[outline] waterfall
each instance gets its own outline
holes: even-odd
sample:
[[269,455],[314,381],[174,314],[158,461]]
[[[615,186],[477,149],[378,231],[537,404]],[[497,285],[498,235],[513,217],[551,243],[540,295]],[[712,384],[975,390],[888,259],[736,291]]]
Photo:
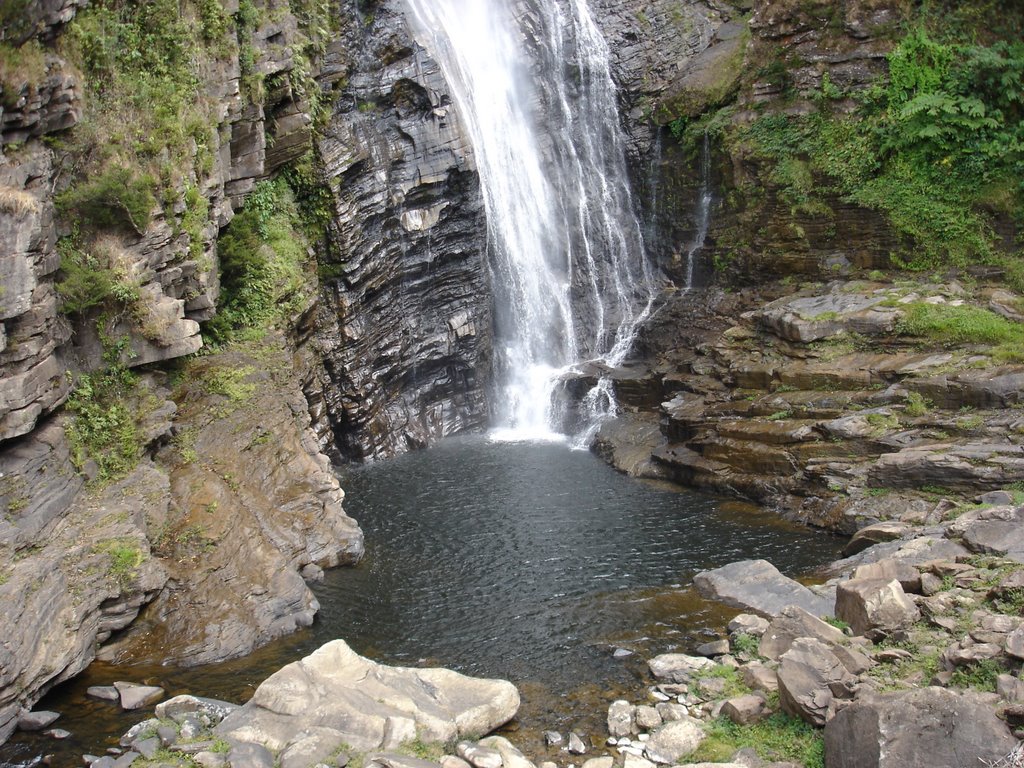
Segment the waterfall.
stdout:
[[711,207],[713,200],[711,185],[711,163],[710,138],[706,131],[703,135],[700,158],[700,184],[696,206],[695,222],[696,226],[694,237],[687,250],[685,292],[690,292],[693,288],[695,258],[699,251],[704,247],[709,227]]
[[[526,5],[498,0],[404,0],[418,38],[440,64],[474,149],[488,221],[488,264],[495,301],[496,413],[499,436],[515,439],[560,438],[552,394],[563,378],[579,365],[593,360],[610,368],[622,363],[653,303],[653,280],[627,176],[625,149],[608,61],[609,52],[584,0],[550,0]],[[603,380],[586,399],[592,419],[617,408],[609,382]]]

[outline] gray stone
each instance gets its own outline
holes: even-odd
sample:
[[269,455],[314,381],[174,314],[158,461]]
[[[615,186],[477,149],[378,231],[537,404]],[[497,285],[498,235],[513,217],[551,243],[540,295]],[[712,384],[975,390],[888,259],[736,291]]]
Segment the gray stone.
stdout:
[[165,694],[164,688],[156,686],[151,686],[119,681],[114,683],[114,687],[118,690],[120,697],[120,706],[126,710],[133,710],[143,708],[160,700]]
[[662,718],[656,707],[640,705],[636,709],[636,724],[639,730],[648,731],[658,727],[662,724]]
[[881,560],[856,567],[851,578],[855,580],[866,579],[882,579],[889,580],[897,579],[906,593],[921,593],[922,577],[920,571],[909,563],[891,558],[886,558]]
[[581,768],[613,768],[615,762],[613,757],[608,756],[591,758],[583,762]]
[[645,746],[645,754],[648,759],[658,764],[675,764],[691,754],[698,748],[706,736],[705,732],[699,724],[691,720],[680,720],[664,724],[653,733]]
[[747,634],[756,637],[761,637],[768,628],[769,624],[768,620],[760,616],[749,614],[738,614],[728,625],[728,630],[730,634]]
[[26,731],[36,731],[45,729],[60,717],[59,713],[50,711],[40,710],[38,711],[25,711],[20,714],[17,721],[17,726],[19,730]]
[[52,738],[56,740],[65,740],[72,735],[69,731],[63,729],[55,728],[44,731],[44,735]]
[[459,756],[471,764],[475,768],[501,768],[502,764],[502,757],[499,751],[468,742],[460,742],[457,746],[456,750]]
[[842,643],[845,639],[843,632],[797,606],[788,606],[770,624],[760,641],[758,651],[760,656],[773,660],[780,658],[792,645],[796,639],[804,637],[814,638],[831,645]]
[[729,653],[730,649],[729,641],[722,639],[705,643],[697,647],[696,653],[701,656],[710,657],[721,656]]
[[247,704],[228,715],[214,731],[223,738],[260,743],[274,751],[282,750],[295,732],[312,727],[338,725],[349,747],[363,752],[381,748],[389,716],[414,720],[424,741],[446,742],[462,735],[488,733],[514,716],[520,702],[517,690],[506,681],[471,678],[445,669],[412,669],[384,666],[358,656],[342,641],[332,641],[304,659],[284,667],[261,684]]
[[[562,734],[552,731],[545,731],[543,734],[544,743],[548,746],[560,746],[564,740]],[[609,709],[609,731],[611,731],[612,716],[611,707]],[[614,707],[615,703],[611,706]]]
[[616,700],[609,707],[607,717],[607,725],[609,733],[612,737],[618,738],[627,737],[636,732],[635,712],[636,708],[624,700]]
[[163,745],[161,739],[154,737],[141,740],[137,740],[132,743],[132,749],[136,751],[146,759],[153,759],[156,753]]
[[839,583],[837,591],[836,616],[849,624],[855,635],[885,635],[909,626],[920,618],[920,612],[904,592],[898,581],[874,580],[853,580]]
[[781,706],[785,712],[820,727],[833,717],[836,710],[836,699],[852,697],[852,686],[856,679],[828,646],[820,641],[808,638],[801,638],[783,655],[777,672]]
[[911,531],[912,527],[906,523],[895,521],[884,521],[864,527],[858,530],[843,549],[843,556],[851,556],[877,544],[901,539]]
[[655,764],[641,756],[625,752],[623,755],[623,759],[622,768],[655,768]]
[[253,743],[239,742],[232,745],[227,755],[227,764],[233,768],[274,768],[274,755],[262,745]]
[[1017,745],[1017,741],[982,696],[974,693],[956,693],[945,689],[933,687],[906,692],[883,694],[867,699],[859,699],[842,709],[825,726],[825,755],[828,768],[908,768],[913,765],[931,768],[962,768],[971,762],[981,765],[993,764],[1003,758]]
[[471,768],[470,763],[459,757],[454,755],[443,755],[439,762],[441,768]]
[[237,709],[238,705],[216,699],[186,695],[180,695],[158,704],[155,708],[156,717],[162,719],[173,719],[180,715],[197,713],[210,717],[211,723],[216,724],[229,714]]
[[302,728],[279,753],[278,760],[280,768],[305,768],[325,760],[346,743],[344,734],[336,729],[319,726]]
[[795,604],[816,616],[832,615],[832,606],[828,600],[817,595],[799,583],[782,575],[775,567],[765,560],[735,562],[717,569],[700,573],[694,578],[694,583],[702,596],[770,618],[780,615],[784,607]]
[[1024,624],[1010,633],[1005,640],[1005,652],[1009,655],[1019,659],[1024,659]]
[[740,674],[741,678],[746,685],[753,690],[759,690],[768,693],[774,692],[778,690],[778,681],[776,671],[758,662],[752,662],[740,667]]
[[574,732],[570,732],[568,736],[567,748],[570,754],[581,755],[585,754],[588,750],[588,747],[580,736]]
[[996,644],[971,644],[964,646],[954,646],[950,648],[943,654],[942,658],[949,666],[958,667],[973,665],[978,662],[998,657],[1002,652],[1001,646]]
[[758,722],[766,717],[769,713],[766,701],[760,696],[749,694],[726,700],[720,713],[738,725],[748,725]]
[[678,703],[671,702],[663,702],[656,705],[656,709],[661,717],[663,723],[668,722],[685,719],[689,716],[689,712],[686,706]]
[[128,751],[116,758],[112,764],[112,768],[127,768],[133,764],[137,760],[142,756],[139,753],[134,751]]
[[1024,680],[1009,674],[1004,673],[997,676],[997,694],[1004,700],[1011,703],[1024,703]]
[[1024,562],[1024,507],[1013,508],[1005,507],[998,507],[978,513],[978,520],[964,529],[961,537],[965,546],[973,552],[998,555],[1020,562]]
[[115,686],[92,686],[86,689],[86,695],[97,699],[109,701],[119,701],[120,694]]
[[714,662],[704,657],[697,657],[684,654],[673,653],[660,655],[649,661],[648,665],[652,673],[657,679],[677,683],[684,683],[690,680],[696,672],[715,666]]

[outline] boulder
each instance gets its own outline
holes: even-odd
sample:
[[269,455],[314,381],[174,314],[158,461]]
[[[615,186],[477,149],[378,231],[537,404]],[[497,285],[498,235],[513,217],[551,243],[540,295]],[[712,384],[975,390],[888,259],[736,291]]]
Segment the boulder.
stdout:
[[120,706],[126,710],[140,709],[160,700],[165,694],[164,688],[156,686],[151,686],[119,681],[114,683],[120,697]]
[[765,699],[760,696],[751,694],[730,698],[722,705],[721,714],[737,724],[742,725],[748,725],[758,722],[766,717],[769,712]]
[[180,695],[158,704],[155,708],[155,716],[160,719],[174,719],[179,715],[199,713],[206,715],[215,723],[222,720],[229,714],[238,708],[238,705],[216,699],[186,695]]
[[1024,659],[1024,624],[1008,635],[1005,641],[1004,649],[1007,654],[1018,659]]
[[60,717],[60,713],[49,711],[40,710],[36,711],[23,711],[19,716],[17,722],[17,729],[24,731],[37,731],[42,730],[50,725]]
[[816,616],[832,615],[832,606],[826,598],[821,597],[797,582],[784,576],[770,563],[764,560],[752,560],[735,562],[714,570],[699,573],[693,580],[701,596],[769,618],[777,617],[787,605],[796,605]]
[[998,507],[980,511],[976,520],[962,529],[961,538],[964,545],[973,552],[998,555],[1020,562],[1024,562],[1024,507]]
[[722,639],[705,643],[697,647],[696,653],[701,656],[708,657],[721,656],[729,653],[730,647],[728,640]]
[[912,527],[906,523],[895,521],[883,521],[860,529],[853,536],[843,549],[844,556],[851,556],[877,544],[901,539],[911,531]]
[[714,662],[707,658],[674,653],[672,654],[662,654],[649,661],[648,665],[652,673],[657,679],[675,683],[684,683],[689,681],[697,671],[716,666]]
[[663,720],[661,715],[656,707],[640,705],[636,709],[636,724],[638,729],[642,731],[649,731],[658,727],[662,724]]
[[931,768],[962,768],[967,765],[991,765],[1000,760],[1016,747],[1018,742],[982,696],[972,692],[958,693],[946,689],[933,687],[904,692],[884,694],[856,701],[845,707],[825,725],[825,761],[828,768],[908,768],[913,765]]
[[260,743],[276,754],[285,749],[300,731],[325,727],[336,731],[350,748],[361,751],[381,749],[386,742],[395,740],[397,734],[411,734],[429,742],[447,742],[468,734],[478,735],[489,732],[514,717],[519,705],[519,694],[511,682],[468,677],[446,669],[416,669],[385,666],[356,655],[343,640],[328,643],[300,661],[289,664],[261,683],[248,703],[228,715],[214,730],[217,735],[229,741]]
[[728,630],[731,635],[742,634],[746,634],[760,638],[769,627],[769,622],[763,617],[751,614],[738,614],[728,625]]
[[645,747],[645,754],[647,758],[655,763],[672,765],[678,763],[684,758],[696,751],[706,735],[700,724],[693,720],[679,720],[664,724],[652,733]]
[[820,727],[830,720],[836,712],[836,698],[850,698],[852,686],[857,680],[824,642],[810,638],[801,638],[782,656],[780,666],[777,672],[781,706],[785,712]]
[[797,606],[789,606],[782,610],[781,615],[773,620],[761,638],[758,653],[763,657],[774,660],[779,659],[792,645],[799,638],[813,638],[831,645],[841,643],[845,638],[843,632]]
[[759,690],[768,693],[774,692],[778,690],[778,682],[776,670],[770,668],[758,662],[753,662],[740,667],[740,674],[741,678],[746,685],[753,690]]
[[498,750],[479,745],[468,742],[460,742],[457,746],[456,750],[459,756],[470,764],[474,768],[502,768],[503,762],[502,755]]
[[[610,736],[617,738],[627,737],[636,732],[635,714],[636,708],[624,700],[616,700],[609,707],[607,717],[607,725]],[[561,743],[560,735],[557,743]]]
[[922,589],[922,576],[919,570],[910,563],[892,558],[885,558],[875,562],[862,565],[857,567],[852,574],[852,579],[882,579],[889,580],[897,579],[906,593],[920,593]]
[[920,618],[920,612],[904,592],[898,581],[879,579],[861,579],[842,582],[837,586],[836,615],[848,623],[855,635],[885,635],[911,625]]

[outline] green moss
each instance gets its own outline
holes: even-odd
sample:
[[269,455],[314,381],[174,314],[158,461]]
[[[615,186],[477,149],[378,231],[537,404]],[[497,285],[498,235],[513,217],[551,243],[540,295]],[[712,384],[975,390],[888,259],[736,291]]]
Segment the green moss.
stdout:
[[927,338],[935,342],[951,344],[980,344],[995,345],[1024,343],[1024,327],[986,309],[968,305],[930,304],[922,302],[916,302],[905,306],[904,315],[897,325],[898,334]]
[[102,540],[92,547],[93,552],[105,554],[109,557],[108,575],[123,588],[127,587],[135,577],[138,568],[147,557],[136,541],[129,539],[116,538]]
[[808,768],[824,768],[824,743],[820,732],[802,721],[778,712],[760,723],[744,726],[740,726],[721,716],[707,725],[708,736],[695,753],[686,758],[692,762],[726,762],[738,749],[752,747],[764,761],[792,761]]

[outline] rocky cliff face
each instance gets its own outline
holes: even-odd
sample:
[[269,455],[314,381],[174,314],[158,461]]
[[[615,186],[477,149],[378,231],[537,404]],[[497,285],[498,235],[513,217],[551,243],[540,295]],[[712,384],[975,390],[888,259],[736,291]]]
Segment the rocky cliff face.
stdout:
[[353,459],[373,459],[420,447],[438,437],[485,424],[491,331],[483,208],[472,152],[438,66],[414,40],[401,15],[389,5],[377,8],[370,22],[350,8],[341,37],[329,52],[329,66],[347,66],[350,76],[330,122],[317,144],[333,192],[334,212],[329,249],[321,269],[326,276],[318,339],[331,383],[326,400],[340,450]]
[[[308,98],[289,86],[306,40],[298,19],[285,7],[266,14],[252,31],[247,52],[268,90],[255,102],[242,86],[243,68],[238,51],[205,62],[201,88],[216,125],[173,179],[143,226],[111,230],[90,241],[91,266],[131,288],[130,312],[88,306],[66,317],[55,287],[62,261],[57,239],[70,233],[72,220],[58,215],[54,201],[74,173],[74,156],[61,148],[90,109],[80,72],[59,56],[61,36],[81,3],[29,3],[30,13],[3,19],[6,41],[0,112],[0,277],[0,562],[0,611],[10,620],[0,644],[0,741],[9,736],[22,706],[30,707],[46,690],[80,672],[100,651],[106,657],[164,659],[198,663],[236,656],[310,621],[318,606],[303,579],[316,579],[323,568],[355,561],[363,551],[361,533],[341,507],[343,494],[321,450],[328,428],[321,389],[327,377],[312,349],[311,324],[317,305],[309,304],[292,320],[287,342],[277,335],[243,351],[205,357],[187,389],[168,384],[165,365],[202,347],[199,323],[214,316],[221,287],[216,239],[256,183],[310,148],[312,120]],[[73,418],[62,411],[75,372],[98,370],[111,363],[139,372],[124,402],[140,459],[134,470],[113,484],[85,483],[100,470],[71,451],[66,431]],[[138,630],[120,634],[118,646],[102,649],[114,633],[133,627],[140,610],[152,602],[142,627],[155,615],[169,632],[142,643]],[[338,68],[320,77],[326,91],[345,72]]]

